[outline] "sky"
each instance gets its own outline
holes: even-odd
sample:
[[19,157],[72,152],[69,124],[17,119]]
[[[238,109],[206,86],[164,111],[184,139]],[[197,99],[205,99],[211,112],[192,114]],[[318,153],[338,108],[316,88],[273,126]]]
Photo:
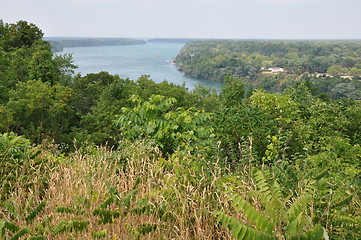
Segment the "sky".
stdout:
[[361,39],[361,0],[0,0],[0,19],[7,23],[15,23],[20,20],[25,20],[38,26],[44,32],[46,37],[119,37],[142,38],[215,38],[248,39]]

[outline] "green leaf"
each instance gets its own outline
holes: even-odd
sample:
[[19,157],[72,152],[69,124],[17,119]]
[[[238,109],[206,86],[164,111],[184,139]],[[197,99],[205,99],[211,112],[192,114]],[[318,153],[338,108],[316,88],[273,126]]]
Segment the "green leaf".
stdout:
[[19,239],[30,231],[30,229],[26,227],[24,228],[19,231],[8,240],[17,240]]
[[28,222],[32,222],[39,213],[43,210],[46,205],[46,201],[42,201],[29,215],[25,217],[25,220]]

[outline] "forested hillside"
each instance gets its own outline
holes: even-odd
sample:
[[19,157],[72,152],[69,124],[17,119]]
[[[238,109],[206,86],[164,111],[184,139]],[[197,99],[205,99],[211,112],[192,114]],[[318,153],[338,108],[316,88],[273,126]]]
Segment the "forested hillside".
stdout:
[[242,78],[230,75],[225,77],[221,93],[200,86],[189,92],[185,87],[164,82],[157,84],[145,75],[134,81],[104,72],[82,76],[73,74],[75,67],[70,55],[58,56],[53,54],[49,43],[42,39],[43,33],[36,25],[22,21],[12,24],[0,23],[0,239],[7,239],[360,239],[361,129],[361,102],[345,96],[333,98],[326,94],[321,94],[308,78],[303,78],[281,93],[272,93],[261,90],[252,90]]
[[330,93],[332,97],[337,98],[345,96],[355,99],[361,99],[361,47],[361,41],[314,41],[282,41],[270,40],[266,41],[262,40],[243,41],[227,40],[214,40],[212,41],[201,41],[188,43],[180,52],[176,58],[176,63],[179,69],[189,76],[216,81],[223,81],[226,75],[231,75],[240,78],[245,78],[245,81],[257,88],[280,92],[289,87],[293,87],[301,78],[308,80],[323,93]]

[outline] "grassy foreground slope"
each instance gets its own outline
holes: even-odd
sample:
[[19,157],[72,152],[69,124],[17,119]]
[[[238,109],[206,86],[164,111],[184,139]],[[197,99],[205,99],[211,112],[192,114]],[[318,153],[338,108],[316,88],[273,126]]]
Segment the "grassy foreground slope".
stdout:
[[[46,150],[37,151],[38,156],[28,156],[35,150],[30,146],[25,147],[26,140],[18,137],[1,135],[1,145],[8,139],[12,142],[8,152],[1,151],[2,161],[5,154],[8,159],[26,160],[16,166],[19,172],[13,172],[17,180],[9,181],[7,195],[1,195],[4,200],[1,204],[0,234],[5,240],[15,236],[24,236],[28,239],[214,239],[230,239],[234,237],[238,239],[281,239],[285,237],[295,239],[322,239],[328,236],[333,239],[357,239],[359,235],[359,200],[353,197],[355,193],[345,183],[335,188],[325,172],[304,172],[300,168],[283,165],[256,167],[250,165],[236,172],[228,170],[216,162],[210,162],[200,156],[182,151],[163,157],[158,148],[151,144],[139,141],[132,144],[124,143],[124,147],[116,151],[111,151],[104,148],[95,148],[81,149],[66,157],[51,152],[51,146]],[[248,154],[249,162],[253,157]],[[320,197],[320,190],[324,195]]]
[[[213,195],[216,188],[215,182],[211,183],[209,169],[204,168],[202,172],[197,173],[197,179],[204,179],[196,183],[188,181],[194,171],[189,172],[190,168],[186,167],[184,160],[189,157],[181,154],[176,154],[169,159],[164,159],[157,148],[141,142],[137,142],[118,151],[110,151],[104,148],[92,149],[83,149],[74,153],[68,157],[63,157],[55,155],[48,151],[43,151],[33,159],[23,155],[26,165],[19,164],[19,169],[27,175],[20,173],[15,177],[22,180],[9,182],[16,184],[7,188],[9,195],[1,195],[8,199],[1,204],[0,236],[4,239],[9,239],[25,229],[23,236],[40,236],[46,239],[97,239],[101,238],[108,239],[144,239],[215,239],[228,235],[218,227],[211,215],[214,204],[220,205],[221,199]],[[19,145],[23,139],[11,136],[11,141],[17,141]],[[5,138],[10,136],[2,136],[3,143]],[[15,149],[20,146],[12,145]]]

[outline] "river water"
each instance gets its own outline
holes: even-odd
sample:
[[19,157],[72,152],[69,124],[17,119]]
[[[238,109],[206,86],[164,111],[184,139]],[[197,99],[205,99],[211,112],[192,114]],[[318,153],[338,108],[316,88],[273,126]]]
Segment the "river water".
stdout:
[[106,71],[112,74],[116,74],[123,78],[128,78],[136,81],[142,75],[150,75],[150,79],[158,83],[164,80],[180,85],[184,83],[186,87],[190,90],[194,89],[196,85],[200,84],[210,88],[214,88],[219,91],[221,83],[186,77],[183,73],[177,70],[176,66],[171,63],[171,59],[176,57],[179,51],[184,45],[184,43],[169,43],[147,42],[147,44],[133,45],[111,46],[83,47],[64,48],[64,50],[61,54],[69,53],[73,54],[74,64],[78,66],[76,72],[84,76],[89,73],[97,73],[101,71]]

